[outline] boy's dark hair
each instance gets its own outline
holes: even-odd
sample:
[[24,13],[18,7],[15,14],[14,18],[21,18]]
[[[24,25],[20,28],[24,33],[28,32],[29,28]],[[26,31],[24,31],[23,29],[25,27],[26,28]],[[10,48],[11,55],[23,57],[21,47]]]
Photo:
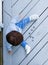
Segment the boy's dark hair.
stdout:
[[14,46],[16,46],[20,44],[23,40],[23,36],[20,32],[14,31],[9,32],[6,36],[6,40],[9,41],[7,42],[13,45]]

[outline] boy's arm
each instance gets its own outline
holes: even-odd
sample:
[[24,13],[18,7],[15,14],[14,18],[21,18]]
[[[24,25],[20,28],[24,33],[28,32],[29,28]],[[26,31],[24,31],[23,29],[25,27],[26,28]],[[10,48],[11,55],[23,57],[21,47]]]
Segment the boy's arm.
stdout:
[[6,43],[6,47],[9,54],[12,54],[12,45],[7,42]]
[[22,19],[22,16],[20,15],[13,17],[11,21],[13,23],[17,23],[21,20],[19,19]]

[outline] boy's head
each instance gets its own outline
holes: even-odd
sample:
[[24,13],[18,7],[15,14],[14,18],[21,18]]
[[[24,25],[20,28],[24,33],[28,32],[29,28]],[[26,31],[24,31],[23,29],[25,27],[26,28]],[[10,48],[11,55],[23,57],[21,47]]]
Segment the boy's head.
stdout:
[[6,35],[6,39],[8,42],[9,43],[13,45],[14,46],[16,46],[20,44],[23,40],[23,35],[20,33],[16,31],[12,31],[10,32]]

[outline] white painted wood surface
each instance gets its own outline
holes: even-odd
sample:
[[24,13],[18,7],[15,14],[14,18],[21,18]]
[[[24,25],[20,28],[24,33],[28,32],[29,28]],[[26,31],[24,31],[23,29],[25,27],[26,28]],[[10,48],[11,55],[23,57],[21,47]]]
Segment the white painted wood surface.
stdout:
[[2,23],[2,0],[0,0],[0,23]]
[[1,32],[2,24],[2,0],[0,0],[0,30]]
[[[2,5],[4,5],[3,12],[3,19],[4,23],[3,38],[3,65],[48,65],[48,0],[4,0],[4,4]],[[27,55],[26,56],[25,51],[20,45],[17,47],[13,47],[13,54],[11,55],[10,56],[7,52],[6,46],[5,48],[6,43],[5,45],[6,41],[5,36],[5,32],[7,28],[8,23],[10,23],[11,18],[19,14],[22,15],[24,17],[30,16],[30,15],[34,14],[38,14],[39,15],[39,19],[33,24],[33,22],[28,24],[23,31],[24,38],[29,45],[30,45],[32,49],[30,53]]]

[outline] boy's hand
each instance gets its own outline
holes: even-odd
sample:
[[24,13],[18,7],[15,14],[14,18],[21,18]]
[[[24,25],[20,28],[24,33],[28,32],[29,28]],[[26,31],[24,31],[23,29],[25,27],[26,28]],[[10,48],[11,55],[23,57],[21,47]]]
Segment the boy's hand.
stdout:
[[14,53],[12,51],[8,51],[9,55],[10,54]]

